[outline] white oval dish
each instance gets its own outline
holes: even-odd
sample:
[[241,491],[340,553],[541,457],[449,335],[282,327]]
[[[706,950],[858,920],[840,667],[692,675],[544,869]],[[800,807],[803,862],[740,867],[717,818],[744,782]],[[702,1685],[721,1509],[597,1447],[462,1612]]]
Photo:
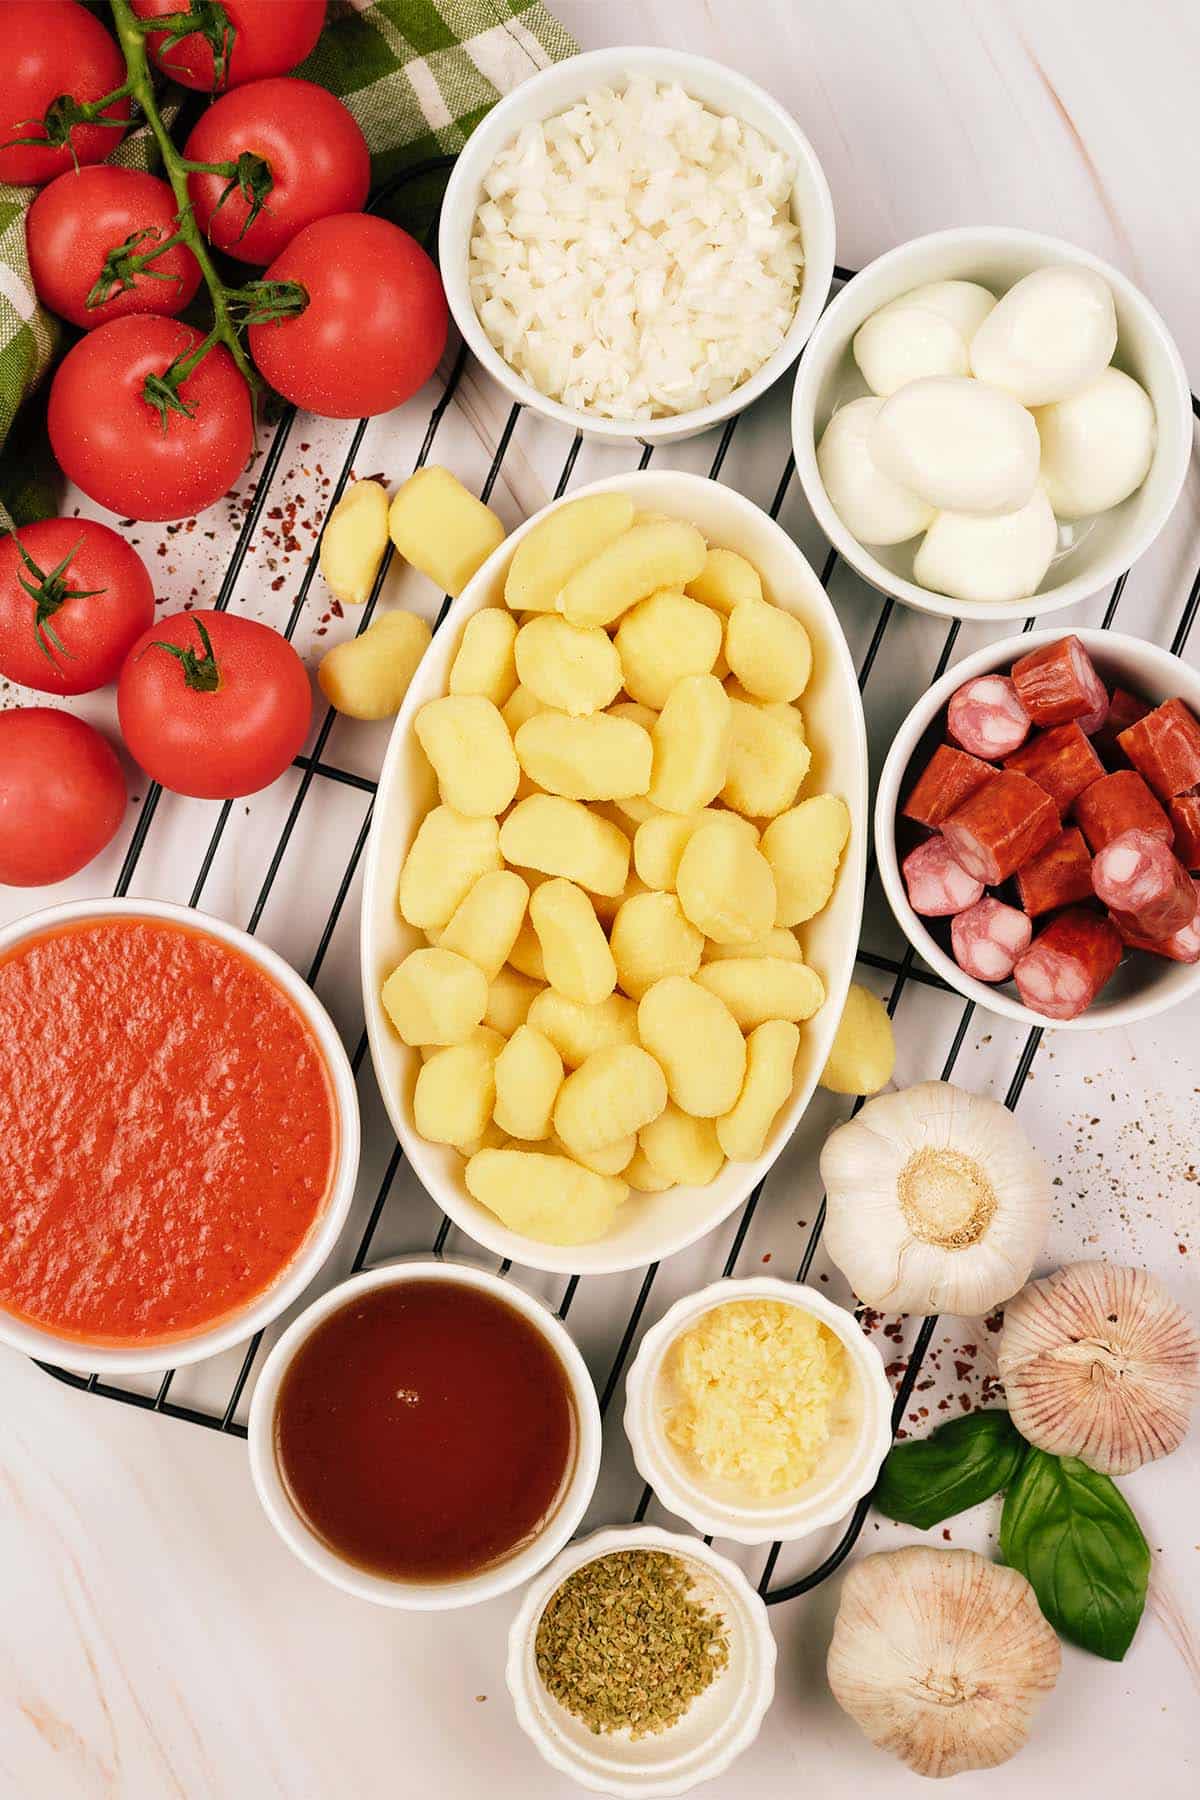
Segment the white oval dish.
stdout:
[[[414,1259],[392,1263],[352,1278],[324,1294],[297,1318],[274,1346],[257,1380],[249,1416],[249,1458],[254,1486],[267,1517],[291,1551],[325,1580],[355,1596],[384,1606],[417,1611],[442,1611],[473,1605],[508,1591],[538,1571],[567,1543],[579,1525],[594,1492],[601,1458],[601,1422],[595,1389],[583,1358],[560,1320],[539,1301],[495,1274],[462,1264]],[[353,1565],[325,1546],[296,1512],[280,1473],[274,1447],[274,1416],[280,1385],[291,1361],[316,1326],[360,1294],[415,1280],[447,1281],[482,1289],[513,1308],[538,1329],[561,1363],[573,1396],[578,1436],[574,1466],[555,1510],[530,1544],[499,1563],[461,1580],[427,1583],[389,1579]]]
[[[735,1564],[699,1540],[646,1526],[601,1530],[573,1544],[531,1584],[509,1631],[506,1678],[518,1721],[546,1761],[584,1788],[633,1800],[679,1795],[723,1772],[754,1741],[773,1696],[776,1650],[764,1603]],[[626,1733],[598,1736],[548,1694],[537,1672],[535,1648],[537,1627],[547,1601],[567,1577],[584,1564],[611,1553],[657,1549],[685,1559],[726,1616],[730,1641],[730,1665],[670,1731],[633,1740]]]
[[[698,1530],[745,1544],[798,1540],[844,1517],[873,1487],[892,1442],[891,1414],[893,1398],[878,1349],[861,1331],[853,1315],[811,1287],[767,1276],[742,1280],[722,1279],[677,1302],[643,1339],[627,1379],[624,1423],[637,1469],[665,1507]],[[850,1359],[854,1383],[847,1414],[840,1419],[816,1474],[792,1495],[767,1501],[748,1501],[729,1484],[710,1481],[670,1442],[662,1423],[664,1363],[676,1339],[708,1312],[731,1301],[771,1299],[802,1308],[835,1333]]]
[[[1175,504],[1187,474],[1193,439],[1190,387],[1180,354],[1161,316],[1139,290],[1115,268],[1068,242],[1021,229],[984,226],[957,228],[914,239],[877,258],[846,284],[814,329],[797,373],[792,406],[792,437],[798,477],[818,523],[841,556],[873,587],[909,606],[943,617],[1012,622],[1071,606],[1115,581],[1155,540]],[[910,578],[916,539],[893,547],[866,547],[847,530],[829,499],[817,468],[816,445],[834,409],[868,391],[850,352],[858,327],[882,306],[929,282],[951,279],[977,280],[999,295],[1036,268],[1067,263],[1100,273],[1113,291],[1119,336],[1113,364],[1136,378],[1151,395],[1157,416],[1157,444],[1149,473],[1139,490],[1091,524],[1075,547],[1056,558],[1035,596],[1001,604],[963,601],[920,586]]]
[[[1039,644],[1053,643],[1068,633],[1061,629],[1045,628],[995,642],[957,664],[927,691],[898,728],[879,779],[875,809],[875,844],[881,880],[895,919],[922,959],[967,1000],[1026,1026],[1063,1031],[1091,1031],[1139,1022],[1200,994],[1200,965],[1177,964],[1142,952],[1127,957],[1090,1008],[1074,1020],[1055,1021],[1038,1014],[1005,991],[968,976],[940,946],[908,902],[896,848],[896,821],[901,801],[919,770],[909,768],[917,745],[960,684],[982,674],[1008,672],[1013,662]],[[1200,715],[1200,674],[1168,651],[1142,639],[1110,631],[1078,627],[1071,633],[1082,641],[1107,687],[1119,685],[1156,704],[1176,695]]]
[[[833,277],[836,229],[828,184],[812,146],[790,114],[754,82],[718,62],[664,47],[608,47],[568,58],[521,82],[475,127],[457,158],[446,189],[439,226],[439,263],[450,311],[464,340],[487,371],[515,401],[586,436],[610,441],[661,444],[693,436],[735,415],[764,393],[794,362],[819,317]],[[623,85],[636,75],[676,83],[711,109],[750,124],[790,157],[797,168],[791,213],[802,229],[805,269],[796,311],[785,338],[774,354],[735,391],[707,407],[650,420],[617,420],[576,410],[548,397],[518,375],[494,347],[475,314],[468,278],[469,242],[485,176],[495,158],[524,127],[555,116],[600,87]]]
[[216,1325],[189,1336],[140,1348],[94,1347],[17,1320],[0,1308],[0,1339],[33,1358],[79,1372],[113,1376],[147,1373],[189,1365],[232,1348],[272,1322],[300,1296],[329,1256],[345,1222],[354,1194],[360,1152],[360,1123],[354,1075],[336,1027],[311,988],[283,958],[255,938],[217,918],[183,905],[154,900],[98,898],[70,902],[38,911],[0,929],[0,955],[30,937],[69,924],[96,919],[160,919],[207,934],[241,952],[280,987],[297,1008],[318,1041],[333,1087],[339,1134],[337,1161],[326,1204],[298,1253],[263,1294]]
[[729,1163],[706,1188],[679,1186],[663,1194],[630,1196],[608,1238],[572,1248],[544,1244],[510,1230],[466,1192],[462,1159],[449,1147],[425,1142],[412,1125],[412,1094],[421,1058],[396,1035],[379,1001],[382,983],[400,959],[423,939],[400,918],[395,899],[401,866],[422,818],[437,796],[433,776],[411,728],[416,713],[428,700],[446,693],[449,669],[467,619],[487,604],[502,604],[504,581],[515,547],[546,511],[527,521],[491,556],[454,604],[418,669],[396,721],[382,769],[365,866],[362,917],[364,1005],[371,1052],[385,1105],[409,1161],[428,1192],[457,1225],[494,1254],[552,1273],[609,1273],[643,1267],[698,1240],[735,1210],[771,1166],[801,1118],[829,1053],[852,973],[861,919],[868,823],[866,734],[855,672],[837,617],[813,570],[783,530],[760,509],[726,486],[695,475],[650,469],[616,476],[571,492],[570,500],[601,491],[628,491],[640,508],[692,520],[711,542],[739,551],[755,565],[776,602],[803,620],[813,643],[813,677],[800,701],[815,754],[805,791],[841,793],[851,812],[851,832],[833,896],[825,911],[803,928],[806,958],[823,978],[826,1004],[802,1032],[792,1101],[777,1117],[763,1155],[754,1163]]

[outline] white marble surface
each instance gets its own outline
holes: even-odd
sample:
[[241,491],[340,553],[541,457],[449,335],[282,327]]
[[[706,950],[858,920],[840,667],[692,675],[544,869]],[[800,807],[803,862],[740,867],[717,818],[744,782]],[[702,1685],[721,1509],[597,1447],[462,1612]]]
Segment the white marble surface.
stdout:
[[[0,1790],[1,1800],[331,1800],[478,1793],[560,1800],[570,1791],[518,1735],[502,1687],[503,1642],[512,1602],[430,1619],[380,1612],[332,1592],[291,1559],[256,1509],[241,1443],[73,1393],[9,1352],[0,1352]],[[1200,382],[1200,321],[1193,296],[1200,213],[1195,177],[1200,24],[1185,0],[1147,0],[1132,17],[1122,0],[646,0],[560,0],[558,11],[583,45],[660,40],[724,57],[764,83],[799,116],[827,167],[839,219],[839,261],[854,265],[908,236],[946,224],[1003,220],[1070,236],[1116,262],[1156,298]],[[1063,1183],[1043,1266],[1102,1251],[1146,1263],[1199,1311],[1196,1009],[1135,1031],[1049,1040],[1021,1102],[1020,1117]],[[1062,1680],[1019,1761],[955,1789],[1005,1800],[1070,1784],[1104,1800],[1141,1785],[1175,1796],[1195,1782],[1200,1677],[1197,1512],[1200,1433],[1174,1458],[1125,1484],[1156,1553],[1153,1601],[1128,1659],[1118,1668],[1066,1651]],[[771,1613],[780,1648],[778,1697],[758,1745],[711,1793],[783,1800],[803,1783],[872,1797],[917,1792],[917,1780],[868,1746],[828,1698],[822,1671],[837,1582]],[[348,433],[297,422],[277,482],[282,519],[264,519],[233,604],[279,623],[285,619]],[[307,969],[366,805],[362,794],[319,781],[265,900],[261,932]],[[739,1272],[794,1272],[816,1200],[814,1150],[843,1107],[819,1100],[771,1183],[738,1261]],[[1166,641],[1200,555],[1200,478],[1195,473],[1168,534],[1132,576],[1117,622]],[[254,909],[294,787],[287,782],[234,814],[200,903],[243,924]],[[942,639],[935,622],[897,614],[867,694],[874,758],[929,675]],[[142,543],[167,603],[212,596],[233,528],[223,507],[188,535],[145,528]],[[213,808],[172,800],[157,813],[132,891],[187,898],[208,839]],[[511,521],[540,503],[558,480],[566,443],[522,418],[504,462],[494,502]],[[506,413],[495,393],[469,378],[433,452],[478,486]],[[775,396],[738,430],[722,475],[766,504],[786,457],[786,394]],[[897,1012],[901,1082],[937,1073],[959,1015],[956,1004],[910,987]],[[639,1277],[584,1283],[570,1321],[600,1383]],[[917,1405],[977,1397],[990,1365],[987,1329],[959,1321],[942,1331],[935,1381]],[[1018,1031],[977,1018],[955,1071],[963,1083],[1002,1094],[1023,1039]],[[317,982],[352,1044],[359,1031],[353,889]],[[355,468],[403,476],[420,446],[427,405],[372,425]],[[389,1197],[375,1253],[428,1247],[437,1224],[432,1206],[401,1176]],[[640,1492],[621,1433],[617,1394],[593,1522],[627,1518]],[[662,1270],[645,1317],[721,1269],[733,1225]],[[368,1067],[360,1083],[369,1140],[358,1214],[370,1209],[390,1148]],[[874,599],[841,572],[833,589],[853,648],[861,655],[877,614]],[[385,733],[336,727],[327,759],[374,774]],[[228,1359],[178,1382],[176,1398],[222,1404],[233,1375]],[[341,630],[315,587],[297,638],[306,651]],[[793,483],[780,515],[815,559],[822,550]],[[997,1520],[986,1508],[952,1527],[953,1541],[987,1545]],[[895,951],[897,937],[875,894],[868,903],[867,943]],[[71,885],[82,894],[112,887],[122,845]],[[583,452],[573,480],[627,466],[615,452]],[[706,470],[715,445],[705,439],[678,452],[680,465]],[[0,918],[27,910],[40,896],[4,894]],[[871,1523],[867,1548],[913,1535]],[[782,1559],[785,1575],[819,1559],[821,1546]],[[432,604],[428,583],[400,581],[410,601]],[[562,1282],[533,1276],[529,1285],[557,1303]],[[296,550],[282,543],[294,496]],[[843,1292],[819,1256],[813,1275]],[[761,1555],[738,1553],[756,1575]]]

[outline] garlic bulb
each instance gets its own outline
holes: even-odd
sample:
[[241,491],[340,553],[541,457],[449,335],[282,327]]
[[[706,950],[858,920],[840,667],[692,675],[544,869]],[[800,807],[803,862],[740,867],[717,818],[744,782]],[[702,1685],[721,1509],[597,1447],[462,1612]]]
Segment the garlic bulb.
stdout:
[[1050,1174],[1009,1111],[997,1102],[932,1080],[870,1100],[855,1117],[829,1134],[819,1161],[828,1199],[824,1236],[831,1257],[863,1302],[890,1312],[983,1315],[1011,1295],[1027,1280],[1045,1233],[1051,1201]]
[[942,1777],[1004,1763],[1024,1745],[1042,1698],[1055,1686],[1062,1658],[1058,1639],[1040,1611],[1031,1585],[1018,1571],[992,1563],[971,1550],[915,1547],[871,1555],[852,1566],[845,1580],[828,1658],[828,1675],[835,1698],[874,1744],[893,1753],[921,1776]]
[[1030,1443],[1047,1452],[1078,1458],[1094,1470],[1110,1475],[1127,1473],[1178,1448],[1187,1432],[1190,1408],[1200,1392],[1200,1330],[1156,1278],[1142,1270],[1081,1261],[1029,1285],[1008,1305],[998,1348],[998,1362],[1013,1422]]

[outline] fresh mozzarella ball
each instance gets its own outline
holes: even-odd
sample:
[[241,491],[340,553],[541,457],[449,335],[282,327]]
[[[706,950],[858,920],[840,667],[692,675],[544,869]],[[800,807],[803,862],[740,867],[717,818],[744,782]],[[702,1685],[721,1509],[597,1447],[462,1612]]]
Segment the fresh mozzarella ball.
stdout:
[[853,338],[853,357],[873,394],[888,397],[913,380],[933,375],[966,375],[968,371],[967,344],[956,327],[938,313],[906,302],[889,304],[867,319]]
[[914,579],[922,586],[961,600],[993,604],[1026,598],[1035,593],[1048,568],[1057,545],[1057,523],[1045,491],[1039,483],[1031,499],[1021,509],[994,517],[944,511],[938,513],[926,534],[914,560]]
[[1093,383],[1071,397],[1038,410],[1035,416],[1042,446],[1041,476],[1054,511],[1060,518],[1072,520],[1099,513],[1117,505],[1139,487],[1147,475],[1155,449],[1156,427],[1154,407],[1144,388],[1121,371],[1108,366]]
[[917,306],[937,313],[954,326],[969,344],[975,333],[996,304],[995,296],[985,287],[975,282],[951,279],[927,284],[912,291],[899,304]]
[[1032,415],[1010,395],[987,383],[962,377],[932,377],[913,382],[885,402],[870,428],[867,443],[871,456],[885,474],[939,510],[987,514],[1009,513],[1025,505],[1035,488],[1041,447]]
[[875,396],[866,396],[841,407],[829,421],[817,450],[818,468],[829,499],[848,531],[864,544],[887,545],[905,542],[918,534],[930,523],[934,508],[888,477],[876,466],[868,447],[868,434],[884,402]]
[[1117,324],[1111,290],[1101,276],[1086,268],[1061,266],[1039,269],[1018,282],[1004,295],[977,331],[970,345],[971,369],[979,379],[1006,390],[1025,406],[1036,407],[1066,399],[1095,380],[1111,359],[1117,344]]

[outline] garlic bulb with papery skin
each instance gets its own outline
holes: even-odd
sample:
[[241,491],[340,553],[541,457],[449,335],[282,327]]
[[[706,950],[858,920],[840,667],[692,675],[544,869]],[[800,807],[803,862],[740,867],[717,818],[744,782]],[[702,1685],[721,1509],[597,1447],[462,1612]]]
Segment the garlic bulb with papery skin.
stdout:
[[1049,1453],[1073,1457],[1105,1475],[1124,1474],[1177,1449],[1187,1432],[1190,1409],[1200,1393],[1200,1329],[1157,1279],[1143,1270],[1082,1261],[1026,1286],[1008,1305],[998,1347],[998,1364],[1013,1422],[1030,1443]]
[[1024,1285],[1044,1238],[1051,1202],[1050,1174],[1007,1108],[944,1082],[931,1081],[874,1098],[826,1140],[819,1163],[828,1198],[824,1238],[830,1255],[861,1300],[884,1311],[924,1314],[947,1312],[975,1318],[988,1312]]
[[1062,1658],[1058,1639],[1040,1611],[1031,1585],[1018,1571],[989,1562],[974,1551],[913,1547],[869,1556],[852,1566],[845,1580],[828,1658],[828,1675],[835,1699],[876,1745],[893,1753],[919,1774],[935,1778],[998,1765],[1011,1757],[1026,1743],[1037,1708],[1056,1682]]

